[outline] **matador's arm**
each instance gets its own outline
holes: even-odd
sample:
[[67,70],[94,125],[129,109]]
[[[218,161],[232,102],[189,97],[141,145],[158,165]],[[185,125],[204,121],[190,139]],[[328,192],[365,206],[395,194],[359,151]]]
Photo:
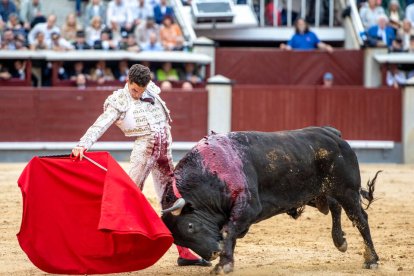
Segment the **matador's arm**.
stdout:
[[120,117],[121,113],[116,109],[110,105],[108,105],[104,112],[97,119],[94,123],[86,132],[78,144],[78,146],[83,147],[88,151],[92,145],[97,141],[110,126]]

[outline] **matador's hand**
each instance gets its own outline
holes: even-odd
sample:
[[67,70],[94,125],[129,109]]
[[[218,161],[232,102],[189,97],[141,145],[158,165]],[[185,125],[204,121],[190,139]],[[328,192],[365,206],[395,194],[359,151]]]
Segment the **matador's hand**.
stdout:
[[77,146],[72,149],[72,154],[76,157],[80,156],[79,157],[81,161],[84,155],[85,150],[86,150],[85,148],[80,146]]

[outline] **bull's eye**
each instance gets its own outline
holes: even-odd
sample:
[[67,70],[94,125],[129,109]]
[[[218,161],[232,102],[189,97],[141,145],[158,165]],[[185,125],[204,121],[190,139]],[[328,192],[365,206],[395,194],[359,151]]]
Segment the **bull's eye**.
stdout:
[[188,231],[189,233],[193,233],[194,231],[194,227],[192,223],[189,223],[188,226]]

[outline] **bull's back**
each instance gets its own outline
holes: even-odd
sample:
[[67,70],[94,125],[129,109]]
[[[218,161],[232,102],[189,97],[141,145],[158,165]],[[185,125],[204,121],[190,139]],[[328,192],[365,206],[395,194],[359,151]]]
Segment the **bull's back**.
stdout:
[[267,204],[274,210],[278,208],[281,212],[304,204],[322,192],[328,193],[335,192],[335,187],[323,187],[324,183],[332,177],[352,177],[356,181],[347,182],[358,183],[359,173],[357,158],[347,142],[340,137],[340,132],[332,128],[311,127],[298,130],[268,133],[264,132],[242,132],[234,133],[232,138],[237,140],[245,160],[245,169],[248,175],[253,175],[250,181],[258,184],[258,195],[266,208]]

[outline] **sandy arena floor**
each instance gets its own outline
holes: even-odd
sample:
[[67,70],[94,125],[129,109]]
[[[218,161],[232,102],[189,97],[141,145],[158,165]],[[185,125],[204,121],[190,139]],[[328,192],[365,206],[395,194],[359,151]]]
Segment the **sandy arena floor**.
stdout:
[[[344,214],[342,218],[344,230],[347,234],[348,249],[346,253],[339,252],[334,246],[330,236],[331,224],[331,217],[322,215],[310,207],[306,208],[305,213],[296,221],[285,215],[278,216],[253,226],[245,238],[238,242],[235,254],[235,271],[232,275],[347,275],[351,274],[372,275],[414,275],[414,166],[392,165],[361,165],[363,184],[379,169],[384,170],[377,183],[376,197],[379,198],[368,211],[372,237],[381,260],[379,269],[372,271],[362,269],[362,238]],[[19,231],[21,215],[21,194],[16,182],[25,164],[0,164],[0,275],[46,275],[31,263],[19,246],[15,234]],[[207,275],[211,268],[181,268],[176,265],[177,252],[174,246],[155,266],[142,271],[120,274],[121,275]],[[156,202],[150,178],[146,185],[144,192],[153,204]],[[159,206],[153,206],[158,210]]]

